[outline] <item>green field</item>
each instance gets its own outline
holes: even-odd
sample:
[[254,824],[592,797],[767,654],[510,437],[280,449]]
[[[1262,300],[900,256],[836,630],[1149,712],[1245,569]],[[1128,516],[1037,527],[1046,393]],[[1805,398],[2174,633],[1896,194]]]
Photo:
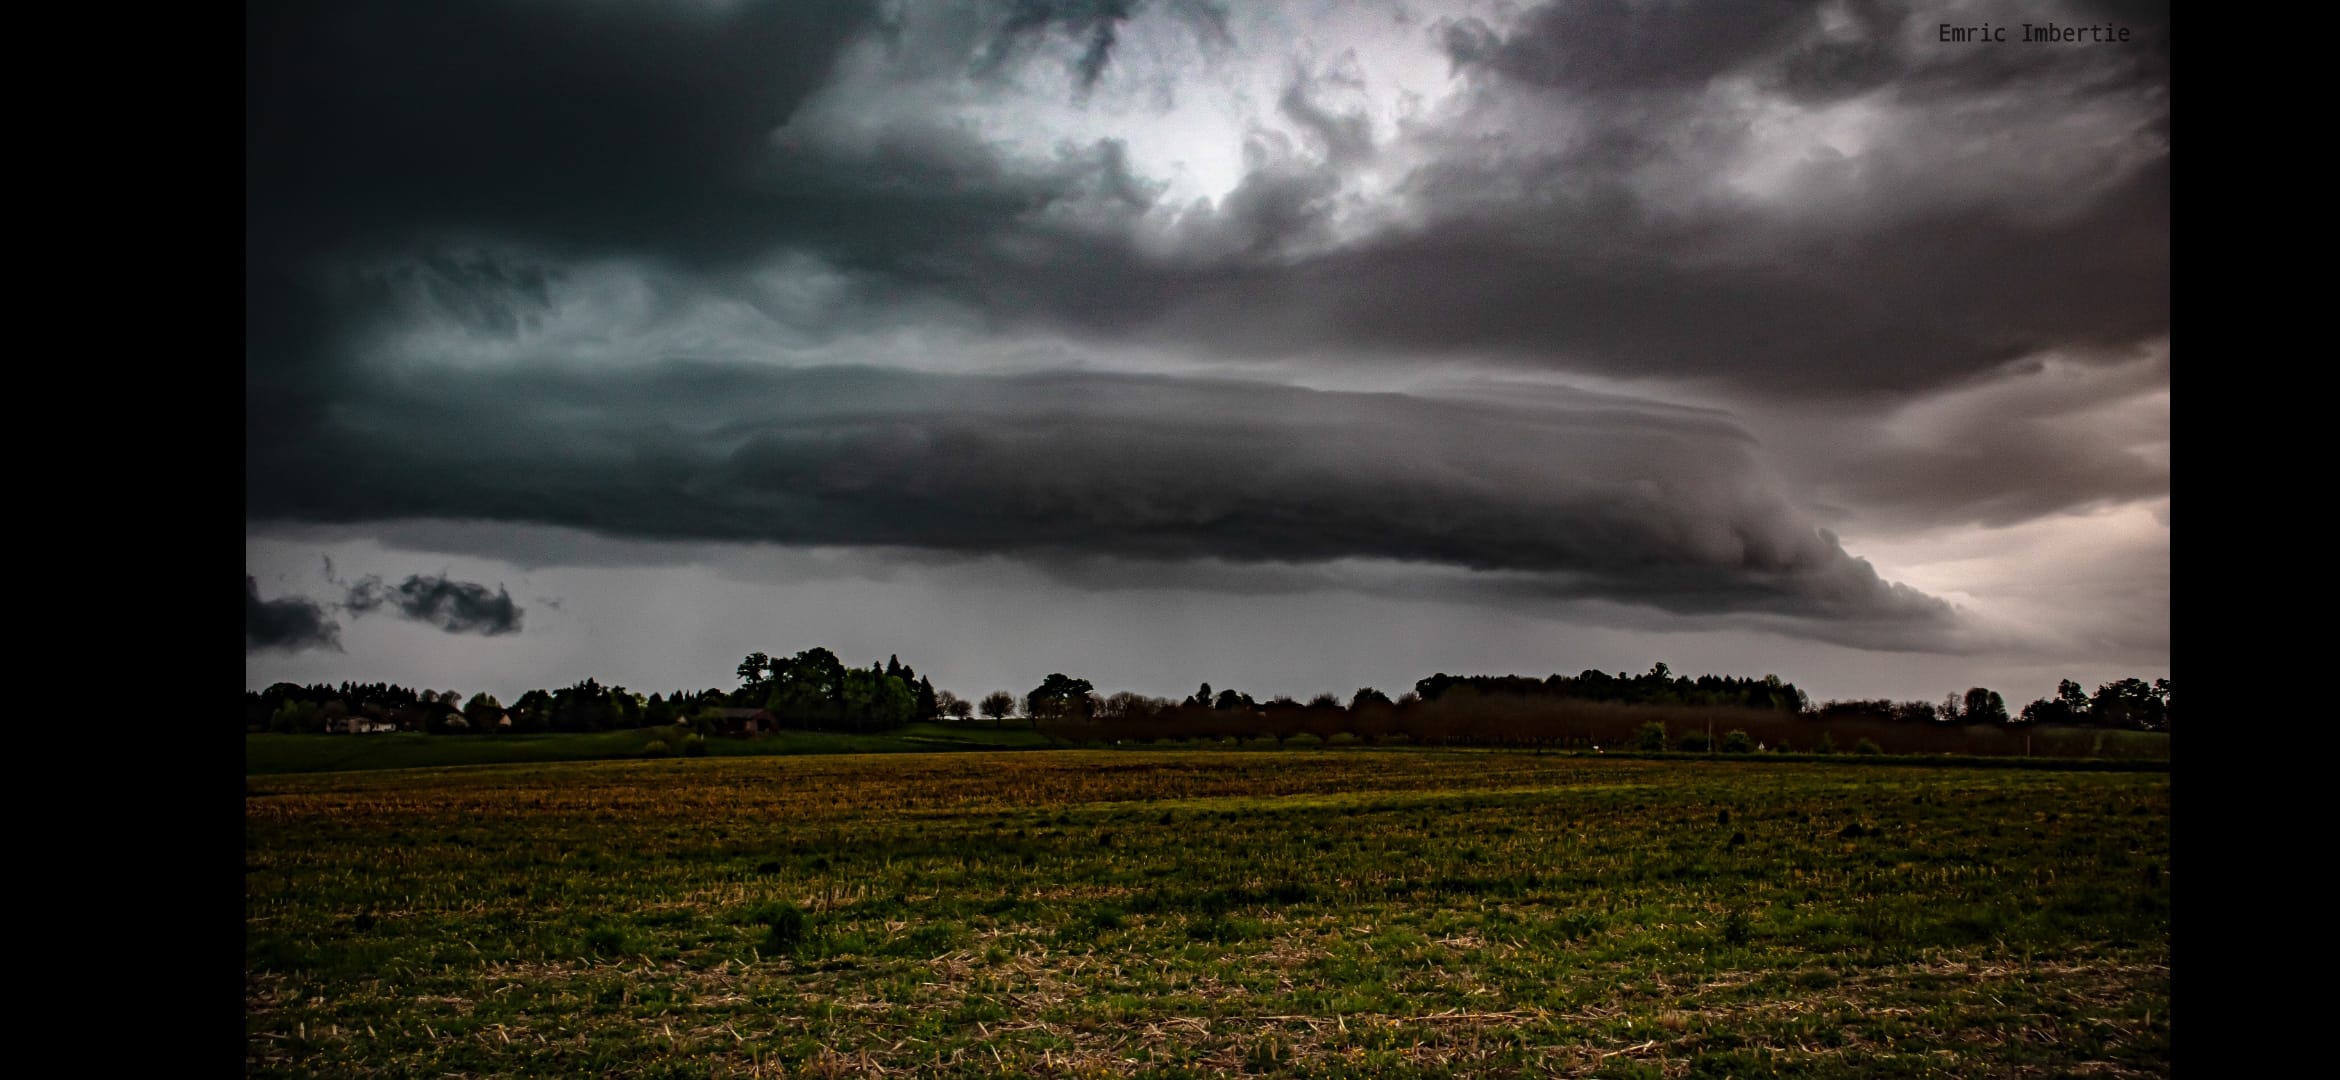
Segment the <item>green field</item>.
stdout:
[[[675,750],[682,737],[670,726],[583,733],[496,735],[394,733],[360,735],[250,734],[245,737],[246,772],[253,775],[643,758],[654,741]],[[1017,721],[996,727],[987,722],[925,722],[882,733],[858,734],[791,730],[744,738],[709,738],[708,756],[727,757],[1042,749],[1067,745]],[[2045,728],[2040,738],[2061,740],[2097,757],[2024,758],[2004,755],[1918,755],[1925,763],[1997,767],[2123,767],[2130,762],[2149,769],[2166,768],[2171,754],[2167,733]],[[1241,739],[1180,739],[1128,745],[1124,749],[1273,750],[1286,748],[1270,737]],[[1766,753],[1763,760],[1826,760],[1812,754]],[[1292,742],[1293,748],[1322,748],[1327,744],[1305,736]],[[1341,734],[1330,745],[1361,749],[1357,739]],[[1414,749],[1400,739],[1391,746]]]
[[[673,728],[659,727],[584,733],[500,735],[430,735],[419,733],[388,733],[361,735],[253,734],[245,736],[247,774],[448,767],[452,766],[641,758],[653,740],[675,746],[682,738]],[[1049,740],[1027,726],[921,723],[880,734],[786,731],[749,738],[708,738],[709,756],[760,756],[809,754],[923,752],[969,749],[1027,749],[1049,746]]]
[[742,757],[253,776],[247,779],[247,1071],[261,1075],[1052,1076],[2160,1076],[2169,1073],[2169,775],[2164,771],[2097,772],[1348,749],[1254,754],[1134,751]]

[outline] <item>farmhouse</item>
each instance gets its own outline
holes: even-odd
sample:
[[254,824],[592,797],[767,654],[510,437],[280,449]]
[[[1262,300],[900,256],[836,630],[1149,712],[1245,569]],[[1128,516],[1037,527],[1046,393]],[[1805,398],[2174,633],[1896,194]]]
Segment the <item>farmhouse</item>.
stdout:
[[714,711],[720,731],[725,734],[752,734],[774,730],[777,725],[775,716],[764,708],[722,708]]
[[327,719],[327,733],[344,733],[349,734],[391,732],[398,730],[397,724],[387,721],[370,719],[362,716],[346,716]]

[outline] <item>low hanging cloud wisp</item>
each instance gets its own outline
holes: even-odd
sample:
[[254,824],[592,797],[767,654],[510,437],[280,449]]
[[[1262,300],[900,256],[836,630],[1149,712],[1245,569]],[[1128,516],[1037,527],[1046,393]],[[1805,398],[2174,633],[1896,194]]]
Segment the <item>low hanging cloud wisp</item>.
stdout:
[[449,633],[475,633],[486,636],[516,633],[521,629],[524,612],[501,585],[491,594],[486,586],[435,575],[411,575],[397,586],[386,586],[379,576],[369,576],[350,586],[343,607],[354,614],[366,614],[385,609],[406,618],[432,624]]
[[323,606],[307,598],[295,596],[264,600],[260,597],[256,578],[246,575],[246,649],[248,654],[263,651],[295,652],[313,648],[340,650],[339,625],[328,616]]

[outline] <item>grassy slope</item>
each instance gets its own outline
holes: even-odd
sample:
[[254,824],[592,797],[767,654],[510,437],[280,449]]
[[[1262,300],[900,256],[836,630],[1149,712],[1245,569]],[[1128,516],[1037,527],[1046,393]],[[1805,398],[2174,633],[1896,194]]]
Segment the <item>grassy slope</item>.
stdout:
[[[2088,773],[1418,752],[1234,754],[1070,751],[1056,754],[813,756],[254,777],[247,800],[247,1058],[252,1075],[877,1075],[880,1069],[936,1075],[1692,1076],[2167,1075],[2169,1042],[2169,774]],[[807,913],[797,941],[772,939],[775,903]]]

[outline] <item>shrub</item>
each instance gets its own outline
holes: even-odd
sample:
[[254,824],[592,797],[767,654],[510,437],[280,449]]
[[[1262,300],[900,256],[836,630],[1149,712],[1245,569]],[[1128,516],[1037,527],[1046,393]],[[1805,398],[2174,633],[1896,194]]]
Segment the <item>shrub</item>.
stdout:
[[705,736],[693,733],[685,737],[682,743],[684,756],[693,757],[705,756],[708,752]]
[[1723,739],[1722,748],[1724,753],[1744,754],[1753,752],[1755,748],[1753,738],[1745,730],[1734,730],[1727,733]]
[[1822,755],[1833,755],[1836,751],[1836,746],[1831,733],[1823,732],[1816,747],[1815,752]]
[[1642,725],[1637,735],[1638,749],[1647,752],[1659,752],[1666,749],[1668,736],[1664,723],[1652,721]]
[[1690,731],[1679,738],[1677,748],[1685,752],[1698,753],[1707,752],[1711,746],[1711,740],[1708,734],[1702,731]]
[[1855,748],[1856,754],[1869,755],[1878,755],[1883,753],[1883,749],[1871,740],[1864,738],[1858,741]]
[[803,944],[805,936],[805,915],[795,904],[785,901],[776,901],[757,908],[751,915],[752,921],[767,927],[767,932],[759,950],[766,955],[778,956],[793,955]]
[[614,957],[631,951],[632,943],[624,931],[618,927],[602,924],[591,928],[584,937],[583,943],[587,952],[593,956]]
[[643,748],[644,757],[658,758],[671,756],[672,751],[668,743],[661,739],[654,739]]

